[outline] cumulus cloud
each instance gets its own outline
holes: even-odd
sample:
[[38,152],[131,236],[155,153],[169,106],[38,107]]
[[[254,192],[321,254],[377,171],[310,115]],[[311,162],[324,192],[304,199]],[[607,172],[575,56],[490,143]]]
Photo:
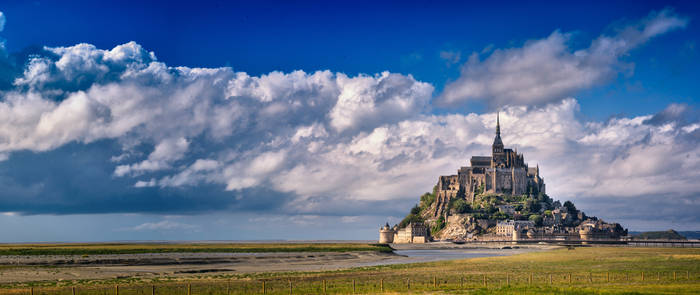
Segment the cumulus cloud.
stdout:
[[[346,221],[371,214],[397,216],[406,212],[422,192],[430,191],[439,175],[454,174],[473,155],[488,155],[495,130],[495,113],[437,115],[429,112],[433,86],[406,75],[388,73],[349,75],[327,71],[275,73],[253,76],[227,68],[171,67],[157,60],[155,54],[132,42],[105,51],[88,44],[44,49],[44,53],[31,56],[12,89],[0,93],[0,184],[7,192],[0,192],[0,205],[11,212],[130,212],[207,212],[219,210],[274,210],[281,214],[301,214],[291,223],[312,224],[325,215],[345,216]],[[580,120],[576,99],[553,100],[585,85],[592,85],[615,73],[622,55],[656,35],[684,26],[686,22],[666,9],[620,31],[612,37],[600,36],[589,48],[571,52],[566,45],[571,35],[556,32],[545,39],[527,43],[522,49],[497,50],[483,62],[474,56],[464,69],[485,75],[464,75],[458,82],[475,83],[486,97],[520,97],[538,106],[508,106],[500,113],[504,142],[524,153],[531,165],[539,163],[551,196],[578,200],[650,198],[659,194],[673,203],[698,208],[696,183],[700,169],[700,124],[691,106],[673,104],[657,114],[615,118],[602,122]],[[177,227],[166,222],[139,225],[137,230]],[[23,163],[43,163],[41,174]],[[459,88],[451,83],[445,93]],[[72,193],[84,192],[81,200]],[[523,75],[532,80],[517,80]],[[11,178],[16,173],[25,179]],[[24,167],[11,172],[10,167]]]
[[438,101],[446,105],[454,105],[468,101],[481,100],[486,101],[492,108],[507,105],[525,105],[542,104],[563,99],[579,90],[586,89],[609,80],[630,67],[621,59],[633,49],[659,35],[685,27],[689,19],[680,16],[670,9],[665,9],[658,12],[651,12],[648,17],[626,26],[619,27],[612,36],[603,35],[592,41],[588,48],[572,49],[569,45],[574,34],[555,31],[546,38],[526,42],[523,47],[495,50],[484,59],[479,53],[472,53],[462,68],[460,78],[447,84]]

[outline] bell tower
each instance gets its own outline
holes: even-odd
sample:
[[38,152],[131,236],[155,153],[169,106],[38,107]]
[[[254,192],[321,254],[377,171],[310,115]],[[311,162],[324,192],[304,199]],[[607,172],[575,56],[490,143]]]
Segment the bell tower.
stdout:
[[500,115],[501,114],[497,113],[497,118],[496,135],[492,147],[492,161],[491,168],[501,167],[505,167],[505,158],[504,145],[501,138],[500,133]]

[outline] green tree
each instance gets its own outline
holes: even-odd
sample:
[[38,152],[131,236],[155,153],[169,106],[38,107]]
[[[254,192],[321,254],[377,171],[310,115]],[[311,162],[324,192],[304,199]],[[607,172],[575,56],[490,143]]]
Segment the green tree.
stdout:
[[541,226],[542,224],[542,217],[540,215],[536,214],[533,214],[529,216],[529,220],[534,222],[536,224],[534,225]]
[[454,201],[453,208],[455,209],[456,213],[460,214],[467,213],[471,212],[471,207],[465,200],[461,199],[456,199],[458,200]]
[[432,233],[436,233],[443,229],[446,225],[443,215],[436,221],[436,224],[432,227],[431,232]]
[[420,216],[413,214],[408,214],[399,224],[399,228],[403,228],[407,226],[410,222],[411,223],[423,222],[423,220]]
[[508,215],[502,212],[497,212],[493,216],[492,215],[493,219],[502,220],[508,219]]
[[422,195],[420,199],[421,201],[420,203],[422,208],[426,208],[430,207],[435,200],[435,194],[426,193]]
[[498,209],[490,203],[487,203],[484,207],[484,211],[489,214],[491,214],[495,213]]
[[421,211],[421,208],[417,205],[416,205],[411,209],[410,213],[414,215],[419,215]]
[[566,207],[568,212],[574,214],[576,214],[578,211],[575,206],[572,202],[567,200],[563,205],[565,207]]

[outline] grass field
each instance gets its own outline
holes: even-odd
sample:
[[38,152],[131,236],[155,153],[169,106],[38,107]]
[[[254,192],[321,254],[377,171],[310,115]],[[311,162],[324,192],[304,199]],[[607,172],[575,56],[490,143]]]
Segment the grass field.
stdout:
[[[152,294],[188,294],[188,287],[191,295],[206,294],[212,295],[233,294],[262,294],[264,281],[266,294],[290,294],[290,283],[293,294],[324,294],[334,294],[419,293],[442,294],[700,294],[700,249],[688,248],[634,248],[612,247],[585,247],[572,250],[564,249],[502,257],[496,257],[426,263],[357,268],[337,271],[298,273],[266,273],[242,275],[204,275],[182,278],[165,277],[154,280],[128,278],[106,281],[85,281],[45,283],[35,285],[34,294],[72,294],[71,287],[75,287],[77,295],[116,294],[115,285],[119,285],[119,295]],[[0,289],[0,294],[29,294],[28,286],[15,286]]]
[[141,244],[127,243],[102,243],[96,244],[78,243],[70,244],[0,244],[0,255],[84,255],[117,254],[160,253],[186,253],[198,252],[221,253],[251,253],[274,252],[336,252],[359,251],[372,251],[389,252],[393,250],[386,245],[378,244],[344,243],[223,243],[219,244],[211,243],[194,244],[162,243],[145,243]]

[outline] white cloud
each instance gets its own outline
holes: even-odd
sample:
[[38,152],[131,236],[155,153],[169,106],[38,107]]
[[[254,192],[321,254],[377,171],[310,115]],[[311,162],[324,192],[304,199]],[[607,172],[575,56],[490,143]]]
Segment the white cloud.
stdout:
[[[56,56],[33,57],[27,64],[23,76],[15,81],[15,89],[0,94],[0,158],[21,150],[44,152],[70,144],[112,140],[121,145],[120,154],[111,157],[115,177],[133,178],[134,188],[215,185],[238,197],[259,198],[237,194],[250,189],[262,189],[286,196],[281,209],[306,216],[288,222],[306,224],[317,222],[317,215],[334,213],[351,216],[367,213],[342,211],[371,202],[411,202],[434,185],[438,175],[454,174],[473,155],[488,155],[495,127],[495,113],[438,115],[428,114],[433,85],[417,81],[413,77],[385,72],[374,75],[349,76],[328,71],[280,73],[252,76],[226,68],[200,68],[170,67],[156,60],[155,55],[132,42],[105,51],[88,44],[47,49]],[[602,197],[633,198],[661,194],[673,201],[696,195],[700,168],[697,120],[679,120],[689,108],[677,104],[658,114],[596,122],[583,121],[577,116],[578,104],[572,97],[554,103],[552,98],[595,83],[616,72],[619,57],[650,38],[686,23],[665,10],[634,26],[629,26],[613,37],[599,37],[586,49],[573,52],[566,47],[570,35],[555,32],[546,39],[529,42],[522,48],[496,51],[483,62],[473,57],[464,69],[484,74],[460,79],[475,85],[459,90],[477,91],[503,105],[500,97],[515,97],[538,105],[534,107],[509,106],[500,114],[505,145],[518,148],[532,165],[539,163],[551,194],[559,198],[580,198]],[[178,227],[173,221],[141,224],[135,230]]]
[[156,180],[153,178],[152,178],[148,181],[137,181],[134,185],[134,187],[139,188],[148,187],[152,187],[156,186]]
[[6,22],[6,18],[3,12],[0,11],[0,32],[4,30],[4,27]]
[[188,149],[189,143],[185,138],[179,137],[181,138],[165,139],[156,145],[153,152],[149,155],[147,159],[139,163],[128,165],[120,165],[115,168],[114,176],[124,176],[132,173],[137,174],[148,171],[151,172],[171,168],[170,164],[174,161],[179,160],[184,156]]
[[646,18],[621,28],[612,36],[603,35],[592,41],[588,48],[575,50],[569,47],[572,34],[555,31],[545,39],[527,41],[522,48],[498,49],[482,60],[479,53],[474,52],[463,66],[461,75],[457,80],[447,84],[439,99],[440,103],[448,105],[457,104],[473,100],[484,100],[491,106],[543,104],[563,99],[579,90],[588,88],[609,80],[628,67],[620,59],[631,50],[654,37],[687,26],[688,20],[677,15],[670,9],[665,9],[659,12],[653,12]]

